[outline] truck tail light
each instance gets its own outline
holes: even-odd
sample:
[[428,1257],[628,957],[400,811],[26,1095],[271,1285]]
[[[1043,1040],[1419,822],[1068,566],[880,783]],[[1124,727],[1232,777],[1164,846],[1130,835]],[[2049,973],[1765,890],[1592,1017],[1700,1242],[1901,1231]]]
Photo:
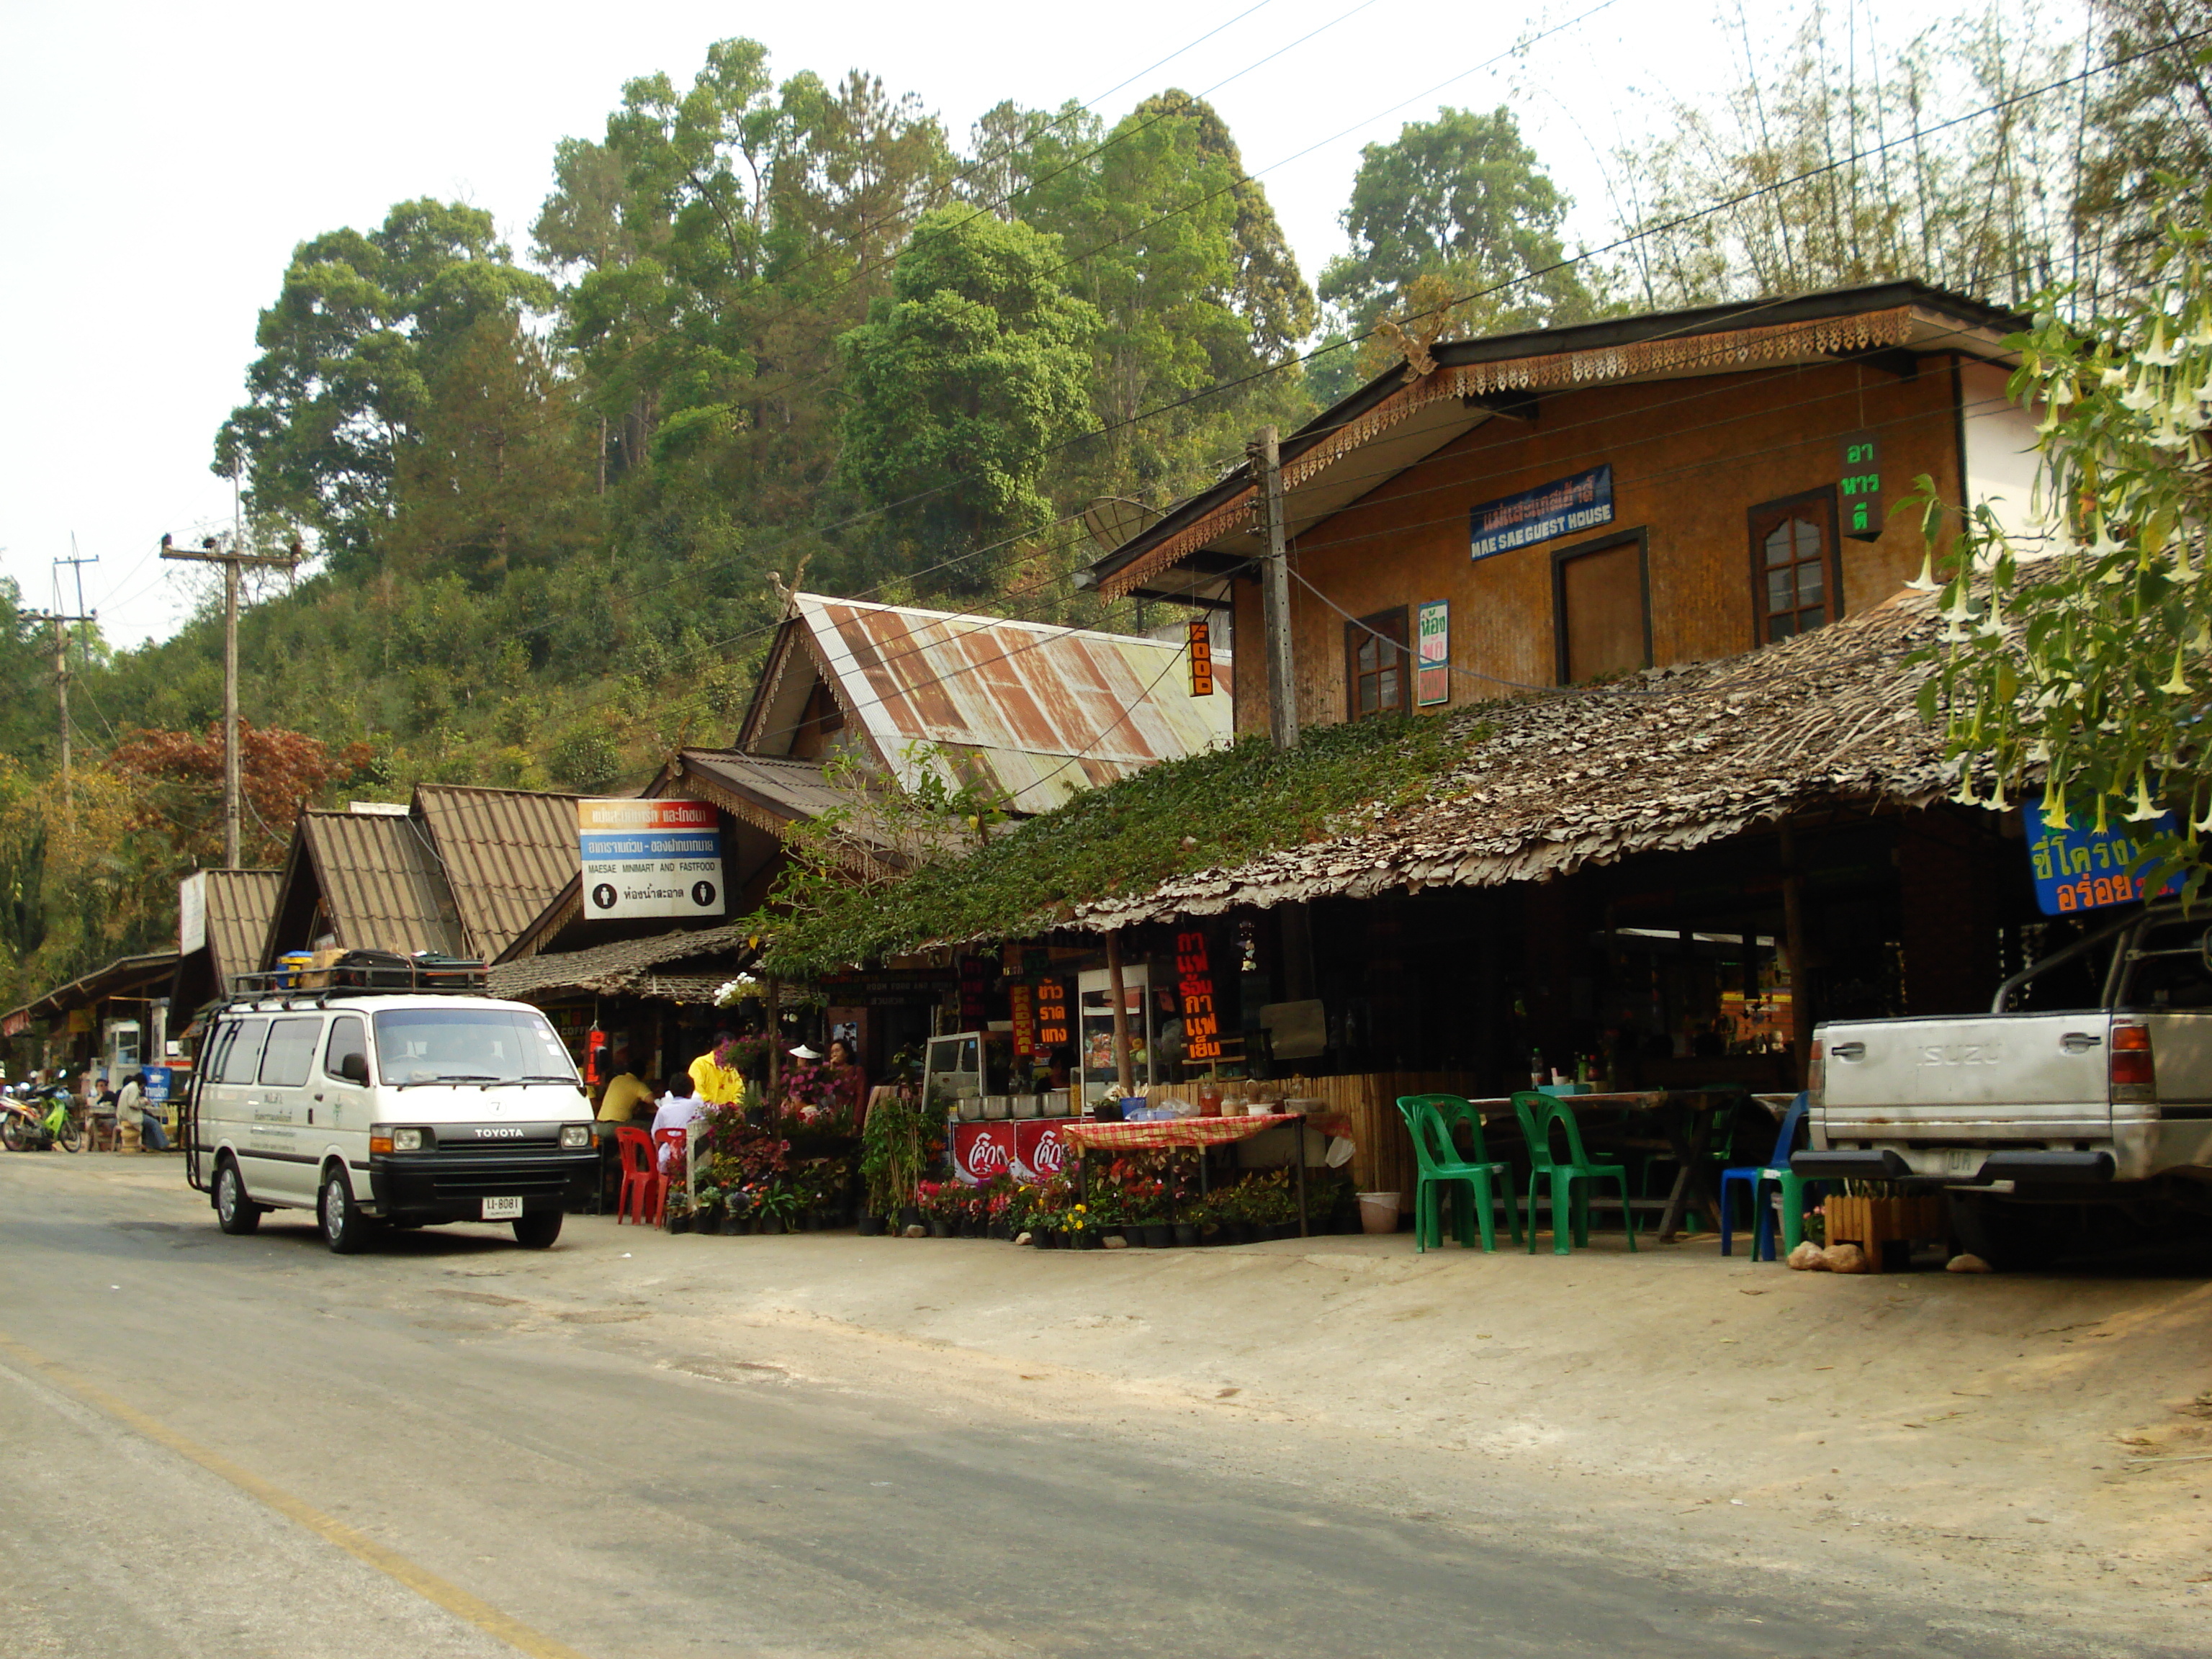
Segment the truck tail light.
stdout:
[[2149,1028],[2140,1023],[2115,1022],[2112,1030],[2108,1076],[2113,1098],[2142,1101],[2155,1098],[2154,1059]]
[[1822,1107],[1825,1085],[1825,1056],[1823,1042],[1817,1038],[1809,1042],[1806,1089],[1810,1109],[1817,1112]]

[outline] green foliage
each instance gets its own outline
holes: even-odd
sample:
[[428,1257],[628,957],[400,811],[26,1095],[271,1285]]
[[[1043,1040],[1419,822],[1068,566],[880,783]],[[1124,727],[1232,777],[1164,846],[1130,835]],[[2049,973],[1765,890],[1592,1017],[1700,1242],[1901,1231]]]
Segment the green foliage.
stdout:
[[[2145,823],[2169,807],[2181,817],[2176,834],[2139,836],[2158,870],[2184,872],[2192,890],[2206,876],[2203,835],[2212,827],[2212,768],[2203,737],[2204,708],[2212,694],[2212,582],[2206,578],[2207,465],[2212,448],[2212,246],[2207,246],[2211,194],[2173,215],[2156,279],[2125,312],[2076,328],[2057,313],[2054,295],[2039,303],[2033,329],[2008,343],[2022,352],[2010,393],[2039,415],[2036,502],[2045,533],[2023,544],[1984,503],[1960,522],[1941,601],[1947,628],[1923,707],[1943,723],[1948,751],[1962,768],[1957,799],[2005,808],[2040,770],[2045,823]],[[1948,518],[1925,478],[1917,504],[1931,550]]]
[[2164,245],[2160,222],[2176,179],[2197,181],[2212,175],[2212,82],[2203,38],[2212,27],[2212,0],[2097,0],[2093,8],[2101,60],[2123,66],[2114,73],[2097,77],[2089,112],[2090,136],[2074,207],[2077,222],[2094,240],[2111,276],[2124,281],[2148,274]]
[[[1395,141],[1365,145],[1343,222],[1353,246],[1325,269],[1319,289],[1344,337],[1366,336],[1386,314],[1406,318],[1406,327],[1428,340],[1582,321],[1593,310],[1592,298],[1574,270],[1553,269],[1567,258],[1558,234],[1570,203],[1554,186],[1507,107],[1486,114],[1445,106],[1433,120],[1407,123]],[[1348,351],[1329,359],[1324,396],[1332,400],[1385,368],[1394,349],[1386,335],[1357,354]],[[1432,293],[1414,294],[1416,280],[1438,279]]]
[[217,436],[214,470],[224,476],[246,471],[257,514],[303,523],[321,533],[329,551],[342,556],[365,552],[392,510],[392,489],[400,455],[416,436],[446,361],[478,324],[550,305],[552,285],[514,266],[486,210],[424,199],[395,205],[380,228],[365,234],[349,228],[325,234],[296,247],[276,303],[261,313],[256,336],[260,355],[248,373],[248,403],[235,410]]
[[[870,498],[888,509],[890,527],[909,531],[930,553],[986,545],[1045,524],[1053,514],[1038,485],[1047,457],[1083,427],[1088,410],[1088,344],[1100,327],[1097,313],[1057,282],[1058,240],[1024,226],[955,206],[924,217],[896,266],[892,294],[872,307],[869,322],[841,336],[851,394],[842,428],[844,473]],[[955,586],[969,592],[989,586],[990,566],[968,564]]]
[[862,1130],[860,1165],[867,1214],[894,1217],[900,1207],[912,1203],[926,1161],[925,1136],[933,1118],[941,1126],[943,1114],[927,1112],[918,1099],[896,1094],[876,1101],[869,1109]]
[[1459,722],[1404,716],[1317,727],[1286,753],[1258,737],[1152,767],[1137,776],[1083,793],[1054,811],[1009,826],[973,854],[943,845],[909,878],[889,884],[804,879],[779,892],[758,923],[770,942],[765,965],[777,975],[798,977],[913,951],[934,941],[1018,937],[1048,929],[1077,903],[1138,890],[1179,872],[1234,863],[1323,835],[1353,814],[1390,808],[1419,794],[1452,762],[1473,733]]

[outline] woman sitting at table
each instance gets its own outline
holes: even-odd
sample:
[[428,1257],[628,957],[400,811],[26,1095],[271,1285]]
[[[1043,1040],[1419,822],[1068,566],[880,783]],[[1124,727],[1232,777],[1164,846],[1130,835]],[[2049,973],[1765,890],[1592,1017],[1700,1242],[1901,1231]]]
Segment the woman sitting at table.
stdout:
[[[656,1139],[664,1129],[684,1128],[701,1115],[704,1108],[697,1095],[690,1075],[678,1073],[667,1080],[665,1091],[658,1103],[651,1129]],[[665,1176],[680,1172],[683,1164],[674,1147],[663,1145],[659,1155],[660,1170]]]

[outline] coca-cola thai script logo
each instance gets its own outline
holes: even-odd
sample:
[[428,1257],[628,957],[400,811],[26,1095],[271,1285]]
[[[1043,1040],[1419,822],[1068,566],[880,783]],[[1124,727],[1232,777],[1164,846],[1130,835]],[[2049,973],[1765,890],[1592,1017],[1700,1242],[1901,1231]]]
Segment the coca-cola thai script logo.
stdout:
[[953,1141],[955,1173],[960,1180],[971,1184],[980,1184],[1012,1170],[1015,1160],[1012,1124],[965,1124],[955,1126]]
[[1065,1162],[1066,1150],[1056,1123],[1017,1123],[1016,1133],[1014,1173],[1022,1179],[1042,1180],[1060,1173]]

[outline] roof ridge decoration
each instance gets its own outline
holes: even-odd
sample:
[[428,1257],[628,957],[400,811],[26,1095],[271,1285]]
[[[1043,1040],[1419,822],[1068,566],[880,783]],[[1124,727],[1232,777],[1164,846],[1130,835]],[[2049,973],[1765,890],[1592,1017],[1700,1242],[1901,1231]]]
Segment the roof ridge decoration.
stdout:
[[[1809,350],[1825,353],[1902,346],[1911,338],[1914,306],[1907,305],[1850,315],[1659,338],[1625,344],[1437,368],[1283,462],[1283,488],[1295,489],[1386,430],[1437,401],[1495,392],[1570,388],[1648,374],[1768,361]],[[1249,483],[1241,493],[1099,582],[1101,596],[1115,599],[1217,538],[1256,519],[1257,493]]]

